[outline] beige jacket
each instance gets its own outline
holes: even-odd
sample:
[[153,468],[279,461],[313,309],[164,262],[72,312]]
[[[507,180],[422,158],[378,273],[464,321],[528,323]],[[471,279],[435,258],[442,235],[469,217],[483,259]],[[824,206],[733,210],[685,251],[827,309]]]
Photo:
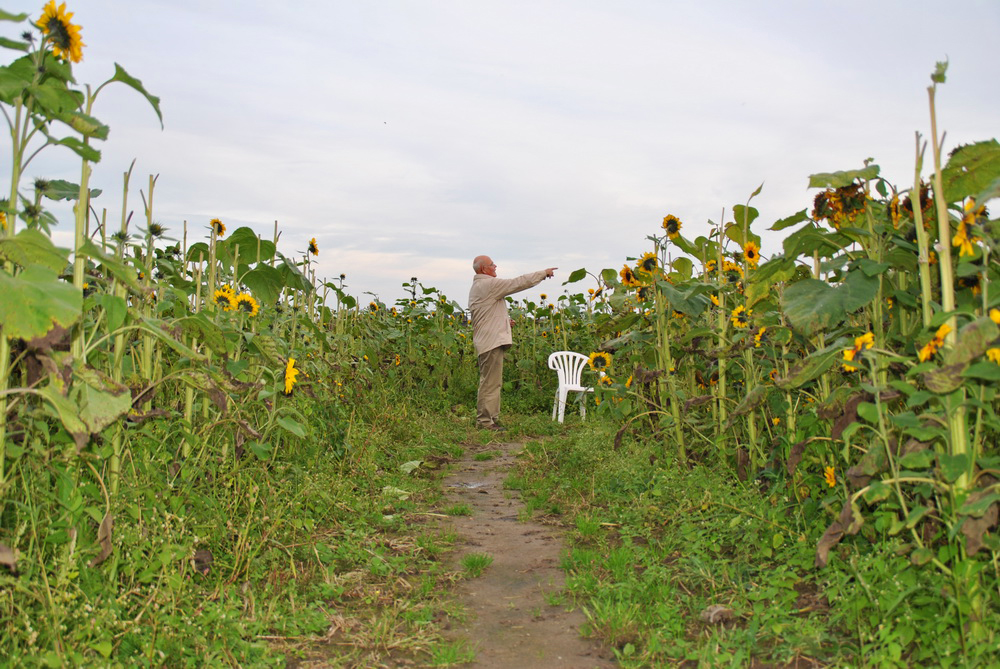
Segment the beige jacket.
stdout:
[[483,274],[475,274],[470,292],[468,302],[473,328],[473,341],[477,356],[498,347],[512,344],[512,335],[505,297],[539,284],[546,276],[546,270],[540,270],[510,279],[503,279]]

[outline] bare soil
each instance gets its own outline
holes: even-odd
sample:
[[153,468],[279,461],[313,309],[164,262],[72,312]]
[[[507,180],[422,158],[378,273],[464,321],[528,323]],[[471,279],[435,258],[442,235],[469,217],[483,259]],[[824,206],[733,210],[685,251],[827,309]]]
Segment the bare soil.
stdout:
[[[504,481],[514,462],[516,453],[524,446],[520,443],[492,443],[486,446],[472,445],[444,481],[446,507],[466,503],[472,510],[471,516],[454,516],[447,520],[459,537],[456,550],[452,557],[455,569],[460,569],[462,557],[471,553],[489,554],[494,560],[479,577],[461,581],[456,594],[469,617],[452,623],[448,633],[453,640],[466,640],[476,652],[476,661],[465,666],[487,669],[533,668],[586,669],[617,667],[612,653],[595,642],[581,637],[580,629],[587,621],[580,609],[568,610],[567,604],[553,605],[549,601],[567,601],[561,595],[565,580],[559,563],[564,544],[560,528],[523,517],[524,505],[517,491],[505,489]],[[474,456],[485,451],[501,454],[489,460],[475,460]]]

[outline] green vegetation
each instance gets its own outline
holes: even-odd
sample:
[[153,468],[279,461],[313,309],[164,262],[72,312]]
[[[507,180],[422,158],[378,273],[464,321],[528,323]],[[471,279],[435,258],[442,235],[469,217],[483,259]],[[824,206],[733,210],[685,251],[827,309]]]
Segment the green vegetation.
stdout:
[[[105,85],[124,83],[159,111],[159,101],[121,67],[100,87],[78,89],[70,68],[82,46],[68,28],[0,42],[18,56],[0,70],[0,98],[11,132],[11,195],[0,207],[0,630],[0,654],[10,665],[280,665],[297,657],[367,667],[395,658],[447,666],[470,658],[469,646],[442,640],[440,620],[464,614],[445,597],[450,583],[488,568],[491,556],[468,555],[456,573],[441,559],[456,539],[428,522],[441,514],[440,472],[469,445],[486,447],[493,437],[471,427],[477,376],[469,329],[456,302],[412,279],[407,300],[362,305],[337,282],[316,279],[317,242],[292,253],[247,227],[229,231],[219,218],[169,241],[154,211],[155,176],[139,192],[141,226],[133,223],[131,169],[124,175],[120,220],[99,205],[88,171],[108,135],[94,104]],[[584,608],[590,634],[610,644],[627,667],[692,661],[711,666],[810,661],[852,666],[995,666],[1000,615],[1000,483],[998,227],[984,205],[1000,194],[1000,144],[992,139],[941,153],[934,99],[946,73],[942,65],[932,75],[930,181],[923,177],[926,144],[918,139],[912,188],[891,185],[874,165],[810,176],[813,205],[769,226],[786,235],[778,252],[763,250],[754,193],[693,241],[673,215],[620,270],[574,271],[566,284],[594,283],[549,303],[511,303],[519,334],[504,376],[506,440],[533,438],[505,486],[526,495],[526,515],[548,515],[570,530],[567,592],[548,595]],[[555,380],[544,364],[551,351],[589,351],[597,390],[586,423],[571,414],[563,426],[548,420]],[[41,148],[81,161],[81,183],[39,179],[28,190],[20,175]],[[48,201],[76,202],[72,249],[53,245]],[[52,4],[45,25],[70,19]],[[17,33],[26,17],[0,15]]]

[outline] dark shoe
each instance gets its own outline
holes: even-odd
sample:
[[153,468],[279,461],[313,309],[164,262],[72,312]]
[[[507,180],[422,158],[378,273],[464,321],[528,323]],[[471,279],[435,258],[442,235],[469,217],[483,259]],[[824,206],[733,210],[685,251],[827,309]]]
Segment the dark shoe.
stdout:
[[497,424],[492,424],[487,426],[479,425],[477,427],[482,430],[486,430],[498,432],[503,432],[507,429]]

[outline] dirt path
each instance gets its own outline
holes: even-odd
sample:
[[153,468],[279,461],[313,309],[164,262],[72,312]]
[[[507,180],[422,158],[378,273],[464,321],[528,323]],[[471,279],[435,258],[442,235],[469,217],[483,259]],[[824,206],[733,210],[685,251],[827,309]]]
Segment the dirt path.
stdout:
[[[447,505],[466,504],[472,509],[472,516],[454,516],[450,521],[459,536],[458,548],[454,557],[456,568],[460,568],[462,557],[470,553],[490,554],[494,561],[479,577],[463,581],[459,588],[460,602],[470,615],[465,622],[453,624],[450,631],[453,639],[466,639],[476,651],[476,659],[470,667],[512,669],[586,669],[615,667],[612,654],[595,643],[580,637],[579,629],[587,620],[579,609],[568,613],[563,606],[549,604],[561,591],[564,581],[559,559],[563,544],[559,529],[532,521],[522,522],[520,516],[524,506],[517,491],[504,489],[504,480],[522,443],[492,443],[486,446],[471,446],[444,482]],[[500,452],[499,456],[486,460],[476,460],[474,455],[484,452]]]

